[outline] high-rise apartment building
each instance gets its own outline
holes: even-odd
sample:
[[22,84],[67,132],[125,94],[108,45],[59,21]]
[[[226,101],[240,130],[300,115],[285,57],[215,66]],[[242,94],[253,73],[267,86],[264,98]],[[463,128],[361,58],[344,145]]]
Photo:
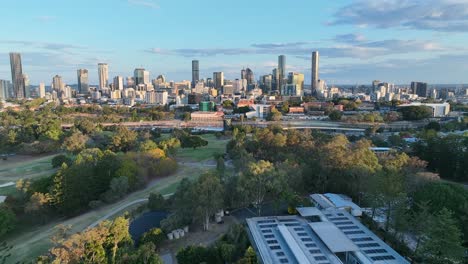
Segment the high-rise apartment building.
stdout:
[[305,77],[304,74],[295,72],[290,72],[288,75],[288,84],[296,85],[296,89],[298,93],[303,93],[304,85],[304,81]]
[[213,74],[214,88],[220,90],[224,84],[224,73],[222,72],[214,72]]
[[109,75],[109,71],[108,64],[106,63],[99,63],[98,66],[99,84],[99,89],[101,89],[105,87],[108,87]]
[[318,51],[314,51],[312,54],[312,66],[311,79],[311,83],[312,93],[315,95],[318,87],[319,75],[319,53]]
[[24,97],[26,98],[30,98],[31,96],[30,83],[29,76],[27,74],[23,74],[24,91],[25,92]]
[[113,80],[113,86],[114,90],[123,90],[124,87],[123,82],[123,77],[121,76],[115,76]]
[[78,90],[78,93],[82,94],[86,94],[89,93],[89,74],[87,69],[80,69],[78,70],[77,71]]
[[199,61],[197,60],[192,60],[192,80],[191,87],[194,88],[199,80]]
[[278,90],[281,90],[283,85],[286,84],[285,77],[286,79],[286,56],[284,55],[280,55],[278,59],[278,68],[277,72],[278,76],[277,84],[278,86]]
[[130,76],[126,78],[126,87],[129,88],[134,88],[135,86],[135,81],[134,77],[133,77]]
[[65,87],[65,85],[63,81],[61,76],[57,75],[53,77],[52,84],[52,89],[58,92],[63,91]]
[[273,84],[273,77],[270,73],[269,75],[266,75],[262,76],[262,88],[264,93],[268,93],[272,90]]
[[39,84],[38,92],[39,98],[45,98],[46,93],[45,90],[45,85],[43,82]]
[[276,67],[274,70],[273,68],[272,75],[272,79],[273,85],[272,83],[273,89],[273,90],[278,91],[279,91],[280,87],[278,86],[280,86],[278,70]]
[[10,53],[10,62],[12,79],[13,89],[13,96],[17,99],[21,99],[25,98],[26,94],[24,80],[23,76],[22,67],[21,57],[20,53]]

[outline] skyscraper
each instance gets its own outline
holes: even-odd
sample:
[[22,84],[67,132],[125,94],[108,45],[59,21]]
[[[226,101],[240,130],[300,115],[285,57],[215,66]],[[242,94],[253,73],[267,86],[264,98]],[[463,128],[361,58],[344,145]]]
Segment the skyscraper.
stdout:
[[9,98],[9,90],[10,82],[6,80],[0,80],[0,100],[5,100]]
[[29,98],[31,97],[30,84],[29,76],[27,74],[23,74],[24,91],[25,92],[24,96],[25,98]]
[[124,86],[123,85],[123,77],[121,76],[116,76],[115,78],[114,76],[113,82],[113,86],[114,90],[123,90]]
[[247,80],[247,84],[250,85],[255,84],[255,80],[253,71],[249,68],[248,67],[245,71],[245,79]]
[[26,94],[23,75],[22,68],[21,57],[20,53],[10,53],[10,61],[12,78],[13,90],[14,97],[17,99],[21,99],[25,98]]
[[61,76],[57,75],[53,77],[52,85],[52,89],[58,92],[63,91],[65,87],[65,84],[64,84]]
[[319,74],[319,53],[318,51],[314,51],[312,54],[312,66],[311,83],[312,93],[315,95],[317,91],[318,86]]
[[104,63],[99,63],[98,66],[99,84],[99,89],[101,89],[105,87],[108,87],[109,74],[108,69],[109,71],[108,64]]
[[39,86],[38,90],[39,96],[39,98],[45,98],[45,85],[44,83],[40,83]]
[[78,92],[81,94],[85,94],[89,93],[89,81],[88,70],[86,69],[81,69],[77,70],[78,88]]
[[274,91],[279,91],[279,79],[278,70],[276,67],[274,70],[273,68],[272,75],[272,84],[273,82],[272,86]]
[[281,92],[282,87],[286,82],[285,83],[286,63],[286,56],[284,55],[280,55],[278,59],[278,79],[277,83],[278,87],[277,87]]
[[214,88],[220,90],[224,84],[224,73],[222,72],[214,72],[213,74]]
[[143,68],[136,68],[134,71],[134,75],[135,85],[137,86],[145,83],[145,69]]
[[428,88],[428,84],[423,82],[413,82],[412,81],[411,86],[412,93],[418,95],[418,97],[425,97],[427,96]]
[[192,88],[195,88],[196,85],[199,80],[199,61],[197,60],[192,60],[192,84],[191,82]]
[[247,70],[243,69],[241,71],[241,79],[247,79],[246,76],[246,71]]

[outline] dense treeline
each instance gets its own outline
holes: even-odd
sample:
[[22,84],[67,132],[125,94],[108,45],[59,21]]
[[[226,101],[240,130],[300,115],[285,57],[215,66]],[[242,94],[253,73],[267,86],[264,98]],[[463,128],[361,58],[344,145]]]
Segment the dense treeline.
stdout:
[[161,264],[163,263],[156,251],[156,247],[152,242],[142,243],[136,249],[129,233],[129,220],[123,217],[119,217],[112,221],[104,221],[98,226],[72,235],[68,235],[66,227],[61,227],[53,239],[55,246],[49,250],[48,254],[38,258],[37,263],[46,264],[65,263],[63,264],[92,263],[100,264],[113,263],[122,263],[135,264],[139,263],[146,264]]
[[[94,133],[92,124],[81,123],[69,132],[71,136],[64,141],[63,148],[66,152],[57,156],[52,159],[52,166],[59,169],[54,175],[34,180],[18,181],[16,185],[18,192],[8,197],[0,209],[0,236],[9,232],[17,225],[42,224],[55,217],[63,215],[67,216],[74,215],[89,209],[98,207],[105,203],[111,203],[123,197],[128,193],[143,187],[150,181],[155,178],[167,176],[176,171],[177,163],[172,156],[180,145],[180,141],[173,137],[155,142],[157,135],[144,131],[138,133],[128,130],[124,127],[117,127],[109,132],[109,140],[100,142],[99,148],[88,148],[89,140],[88,135]],[[87,138],[82,142],[73,136],[74,135]]]
[[436,133],[430,133],[430,130],[421,140],[413,145],[414,156],[415,155],[428,162],[428,168],[433,171],[439,173],[442,178],[462,182],[468,182],[468,137],[459,135],[437,136]]
[[[235,204],[246,200],[260,211],[266,200],[290,204],[290,209],[304,202],[297,197],[313,192],[333,192],[348,194],[360,205],[373,208],[373,213],[383,214],[386,218],[384,239],[393,241],[393,246],[412,258],[418,263],[442,263],[457,263],[463,259],[462,237],[467,238],[468,234],[465,223],[468,216],[468,191],[455,185],[439,183],[437,175],[426,171],[427,163],[415,157],[410,157],[403,153],[394,152],[377,155],[369,149],[372,145],[370,141],[363,139],[351,143],[344,135],[330,136],[321,134],[291,130],[284,131],[280,128],[254,129],[247,127],[240,127],[233,130],[233,139],[228,145],[228,150],[240,175],[239,179],[232,179],[230,194]],[[408,249],[405,245],[405,234],[413,234],[416,238],[416,248]]]

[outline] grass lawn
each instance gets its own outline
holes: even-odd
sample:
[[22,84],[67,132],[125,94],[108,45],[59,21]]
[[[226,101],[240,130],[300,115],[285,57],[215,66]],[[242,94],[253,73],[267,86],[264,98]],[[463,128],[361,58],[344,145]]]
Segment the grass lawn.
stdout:
[[51,161],[55,154],[54,155],[42,156],[37,157],[31,156],[16,156],[10,157],[7,161],[0,160],[0,184],[11,182],[15,182],[20,179],[28,179],[46,176],[50,176],[52,174],[57,170],[51,167]]
[[0,188],[0,196],[8,196],[13,194],[17,192],[16,186],[14,185],[10,186]]
[[201,135],[201,137],[208,141],[208,145],[204,147],[198,148],[197,149],[189,148],[184,149],[182,148],[178,150],[176,157],[180,159],[196,161],[205,161],[211,159],[213,159],[216,154],[221,154],[225,153],[227,144],[230,140],[222,139],[223,140],[218,139],[212,134]]

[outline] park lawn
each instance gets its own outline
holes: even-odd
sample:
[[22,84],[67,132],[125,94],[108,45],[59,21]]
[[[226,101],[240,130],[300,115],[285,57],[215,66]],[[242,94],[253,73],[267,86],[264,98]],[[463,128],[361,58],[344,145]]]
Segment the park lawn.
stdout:
[[211,134],[207,134],[200,136],[204,139],[208,141],[208,145],[206,146],[195,149],[191,148],[180,148],[177,153],[176,157],[179,159],[195,161],[204,161],[214,159],[215,155],[222,154],[226,153],[226,146],[229,140],[223,139],[217,139],[215,135]]
[[0,184],[11,182],[15,182],[20,179],[28,179],[41,177],[45,176],[49,176],[55,173],[56,169],[52,168],[51,161],[56,154],[52,155],[38,157],[22,156],[11,157],[6,161],[0,160]]

